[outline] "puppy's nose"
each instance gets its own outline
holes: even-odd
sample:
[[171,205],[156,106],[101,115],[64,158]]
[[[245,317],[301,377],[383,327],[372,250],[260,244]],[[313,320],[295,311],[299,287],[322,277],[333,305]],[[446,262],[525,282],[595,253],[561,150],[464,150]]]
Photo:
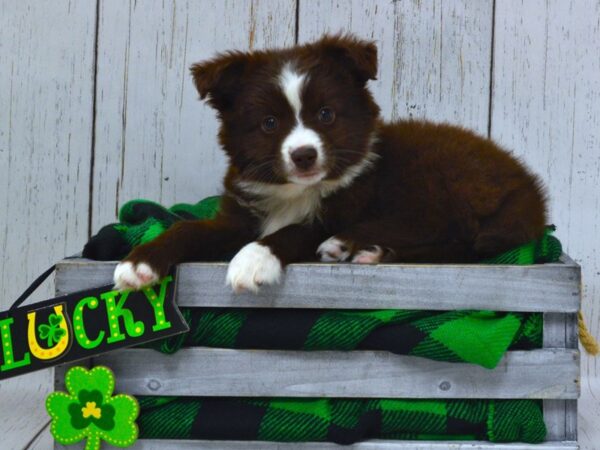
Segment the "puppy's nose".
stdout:
[[290,155],[292,160],[296,167],[302,170],[307,170],[311,168],[315,163],[317,158],[317,152],[315,148],[311,146],[303,146],[299,147],[292,151]]

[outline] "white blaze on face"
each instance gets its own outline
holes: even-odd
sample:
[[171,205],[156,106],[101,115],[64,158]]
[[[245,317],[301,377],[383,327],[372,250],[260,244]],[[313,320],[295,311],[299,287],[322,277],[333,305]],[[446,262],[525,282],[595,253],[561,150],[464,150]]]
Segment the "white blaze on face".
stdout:
[[[295,115],[296,121],[296,125],[284,140],[281,147],[282,158],[290,181],[299,184],[310,185],[318,182],[325,176],[325,172],[321,170],[325,162],[324,157],[323,143],[318,133],[303,124],[300,116],[302,110],[301,93],[306,81],[306,75],[298,73],[292,69],[290,65],[286,65],[279,76],[279,84]],[[317,152],[317,158],[315,167],[319,172],[313,176],[307,177],[301,177],[296,174],[295,166],[291,158],[291,153],[296,149],[305,146],[314,147]]]

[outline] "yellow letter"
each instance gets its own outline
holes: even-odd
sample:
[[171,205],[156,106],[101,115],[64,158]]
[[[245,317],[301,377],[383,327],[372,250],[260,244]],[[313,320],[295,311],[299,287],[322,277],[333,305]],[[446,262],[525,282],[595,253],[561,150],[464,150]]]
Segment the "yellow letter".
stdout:
[[27,314],[28,322],[28,341],[30,350],[32,355],[41,360],[47,360],[56,358],[63,354],[67,349],[69,345],[70,335],[69,327],[67,323],[67,319],[63,312],[63,304],[54,306],[55,313],[62,318],[58,326],[66,332],[63,335],[54,347],[47,349],[45,349],[39,346],[36,335],[36,312],[32,311]]

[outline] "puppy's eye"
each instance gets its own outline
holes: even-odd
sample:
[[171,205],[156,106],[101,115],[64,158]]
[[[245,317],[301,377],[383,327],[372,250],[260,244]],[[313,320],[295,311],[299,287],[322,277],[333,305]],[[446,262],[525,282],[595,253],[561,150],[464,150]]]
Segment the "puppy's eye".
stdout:
[[329,107],[322,107],[319,111],[318,113],[318,117],[319,121],[325,124],[332,124],[335,119],[335,112]]
[[278,121],[276,117],[272,116],[268,116],[263,119],[262,126],[263,131],[267,132],[268,133],[274,132],[278,126]]

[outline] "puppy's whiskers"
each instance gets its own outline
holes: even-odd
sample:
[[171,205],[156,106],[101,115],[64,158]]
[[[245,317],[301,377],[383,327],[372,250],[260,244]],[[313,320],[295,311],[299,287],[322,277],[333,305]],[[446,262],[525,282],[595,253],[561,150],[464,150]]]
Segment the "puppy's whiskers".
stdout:
[[[271,182],[276,178],[272,172],[266,173],[261,173],[262,169],[276,163],[276,159],[274,157],[270,157],[258,163],[252,163],[242,171],[241,175],[245,178],[250,178],[256,181],[265,181],[265,183],[268,178]],[[255,178],[256,175],[261,175],[257,178],[259,179]]]

